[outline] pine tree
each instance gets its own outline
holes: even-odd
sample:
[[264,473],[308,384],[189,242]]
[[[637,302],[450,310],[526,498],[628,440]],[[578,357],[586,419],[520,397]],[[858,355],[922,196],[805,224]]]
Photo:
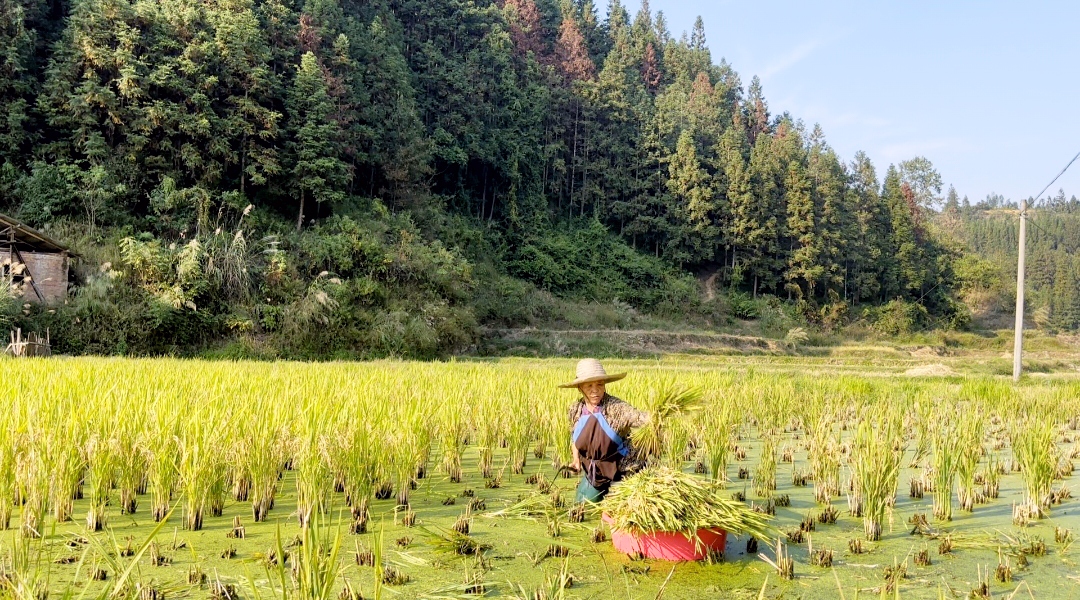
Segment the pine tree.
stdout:
[[769,116],[767,104],[765,100],[761,83],[759,77],[755,75],[752,79],[748,91],[748,95],[746,107],[746,121],[748,128],[748,133],[751,144],[755,142],[758,135],[768,131],[769,125]]
[[850,212],[846,206],[846,174],[835,152],[824,143],[824,136],[819,126],[815,126],[811,139],[815,141],[808,155],[808,174],[813,183],[813,193],[816,218],[816,258],[820,271],[820,283],[826,285],[839,296],[845,291],[845,262],[847,247],[847,235],[851,230],[848,217]]
[[365,92],[365,99],[358,108],[357,123],[353,130],[359,143],[355,176],[366,179],[366,189],[359,190],[370,196],[387,195],[393,206],[405,205],[422,194],[423,181],[430,173],[430,151],[424,139],[424,131],[416,103],[407,63],[397,44],[391,37],[381,17],[377,17],[364,31],[356,51],[358,64],[365,66],[356,70],[354,88]]
[[246,193],[250,184],[263,187],[281,171],[278,145],[282,115],[273,105],[282,92],[281,79],[270,71],[271,51],[261,29],[258,17],[251,0],[228,0],[210,15],[218,42],[218,62],[215,66],[219,93],[221,97],[219,138],[238,140],[225,157],[228,165],[237,169],[239,192]]
[[19,0],[0,0],[0,165],[6,160],[18,161],[21,155],[21,151],[30,140],[30,103],[36,84],[30,72],[34,51],[35,31],[28,27],[27,3]]
[[882,196],[889,214],[891,239],[890,252],[894,259],[896,267],[895,279],[886,279],[886,290],[910,299],[923,288],[925,272],[923,263],[924,259],[920,244],[921,232],[919,221],[920,208],[910,187],[901,181],[900,171],[891,164],[884,180]]
[[555,48],[556,67],[568,82],[591,80],[595,74],[595,66],[589,55],[588,50],[577,23],[573,18],[567,17],[562,22]]
[[550,64],[551,57],[544,39],[544,31],[540,13],[534,0],[507,0],[503,6],[510,29],[511,37],[518,51],[524,55],[532,54],[540,64]]
[[695,74],[702,72],[710,72],[713,65],[711,55],[707,45],[703,19],[699,16],[695,19],[689,43],[689,52],[691,72]]
[[676,153],[670,161],[668,187],[681,213],[685,215],[687,230],[683,238],[687,240],[686,258],[693,261],[711,260],[719,243],[722,232],[719,220],[720,208],[707,173],[699,160],[693,135],[689,131],[685,131],[679,136]]
[[[783,193],[784,178],[786,170],[778,149],[779,143],[770,135],[760,135],[757,139],[750,153],[749,170],[754,203],[752,209],[757,242],[748,246],[755,257],[751,270],[756,290],[770,290],[775,293],[779,291],[780,276],[785,266],[780,253],[781,226],[786,220]],[[741,131],[742,127],[732,127],[733,130]]]
[[721,138],[718,151],[718,156],[723,174],[727,202],[730,212],[730,232],[727,237],[731,247],[732,280],[737,284],[746,282],[745,277],[751,279],[753,292],[757,294],[761,264],[767,247],[771,224],[768,218],[761,214],[761,200],[755,197],[751,181],[751,174],[744,155],[747,150],[748,141],[741,127],[729,127]]
[[329,95],[323,72],[313,52],[308,51],[302,56],[289,96],[289,112],[290,126],[293,136],[292,144],[294,188],[299,194],[300,200],[297,222],[297,230],[301,229],[305,219],[306,202],[309,197],[318,203],[337,201],[343,198],[343,190],[349,177],[348,165],[341,159],[339,140],[341,132],[330,118],[334,108]]
[[848,258],[849,265],[850,297],[853,303],[878,298],[883,288],[883,278],[895,270],[891,267],[894,256],[889,251],[891,225],[879,193],[880,186],[875,169],[868,156],[861,151],[856,154],[851,166],[851,184],[848,191],[853,212],[855,233],[850,242]]
[[786,289],[797,298],[813,298],[815,291],[815,287],[825,270],[819,262],[820,249],[811,182],[807,176],[804,165],[797,161],[789,163],[785,181],[785,201],[787,208],[787,233],[789,237],[790,251],[785,278],[787,282]]

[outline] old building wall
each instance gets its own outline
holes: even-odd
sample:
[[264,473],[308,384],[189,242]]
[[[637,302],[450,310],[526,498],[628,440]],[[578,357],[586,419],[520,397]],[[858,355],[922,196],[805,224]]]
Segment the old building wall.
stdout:
[[[46,303],[62,302],[66,298],[68,283],[68,256],[63,253],[42,253],[25,251],[20,253],[26,268],[25,272],[30,274],[35,285]],[[28,301],[34,302],[39,301],[31,285],[25,284],[22,296]]]

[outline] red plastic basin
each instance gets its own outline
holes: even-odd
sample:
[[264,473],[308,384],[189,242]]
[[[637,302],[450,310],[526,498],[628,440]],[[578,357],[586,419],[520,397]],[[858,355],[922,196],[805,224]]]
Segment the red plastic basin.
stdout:
[[[614,547],[621,552],[632,555],[638,554],[650,558],[671,561],[690,561],[703,560],[711,550],[723,551],[726,543],[726,531],[719,529],[712,530],[702,529],[697,532],[700,543],[696,544],[694,539],[688,539],[686,535],[680,532],[666,532],[646,533],[617,530],[612,526],[611,537]],[[605,513],[601,518],[610,526],[614,521]]]

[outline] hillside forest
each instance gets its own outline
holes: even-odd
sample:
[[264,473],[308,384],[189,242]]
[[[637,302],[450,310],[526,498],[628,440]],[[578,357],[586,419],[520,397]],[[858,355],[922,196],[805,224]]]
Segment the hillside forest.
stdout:
[[[24,305],[16,288],[0,292],[0,326],[50,331],[58,351],[71,353],[190,354],[212,350],[243,355],[321,358],[395,356],[430,358],[468,351],[485,331],[531,327],[612,328],[651,326],[716,329],[753,321],[763,336],[834,334],[853,328],[889,337],[929,329],[998,328],[1014,296],[1016,205],[994,195],[974,204],[949,188],[925,156],[881,166],[864,153],[838,157],[820,128],[769,108],[761,82],[712,55],[700,18],[689,33],[675,35],[649,4],[596,6],[583,0],[0,0],[0,210],[50,234],[77,252],[69,301],[59,306]],[[1054,332],[1080,329],[1080,202],[1061,195],[1038,205],[1030,250],[1033,325]]]

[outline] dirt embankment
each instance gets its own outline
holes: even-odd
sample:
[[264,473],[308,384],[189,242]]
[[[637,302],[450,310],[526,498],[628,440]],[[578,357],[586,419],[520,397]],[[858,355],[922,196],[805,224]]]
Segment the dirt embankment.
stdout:
[[653,330],[615,330],[535,329],[525,328],[521,329],[485,329],[482,335],[481,351],[495,351],[499,353],[524,354],[567,354],[580,347],[607,347],[616,354],[631,355],[646,355],[699,352],[705,353],[790,354],[794,348],[786,342],[759,337],[707,332],[672,332]]

